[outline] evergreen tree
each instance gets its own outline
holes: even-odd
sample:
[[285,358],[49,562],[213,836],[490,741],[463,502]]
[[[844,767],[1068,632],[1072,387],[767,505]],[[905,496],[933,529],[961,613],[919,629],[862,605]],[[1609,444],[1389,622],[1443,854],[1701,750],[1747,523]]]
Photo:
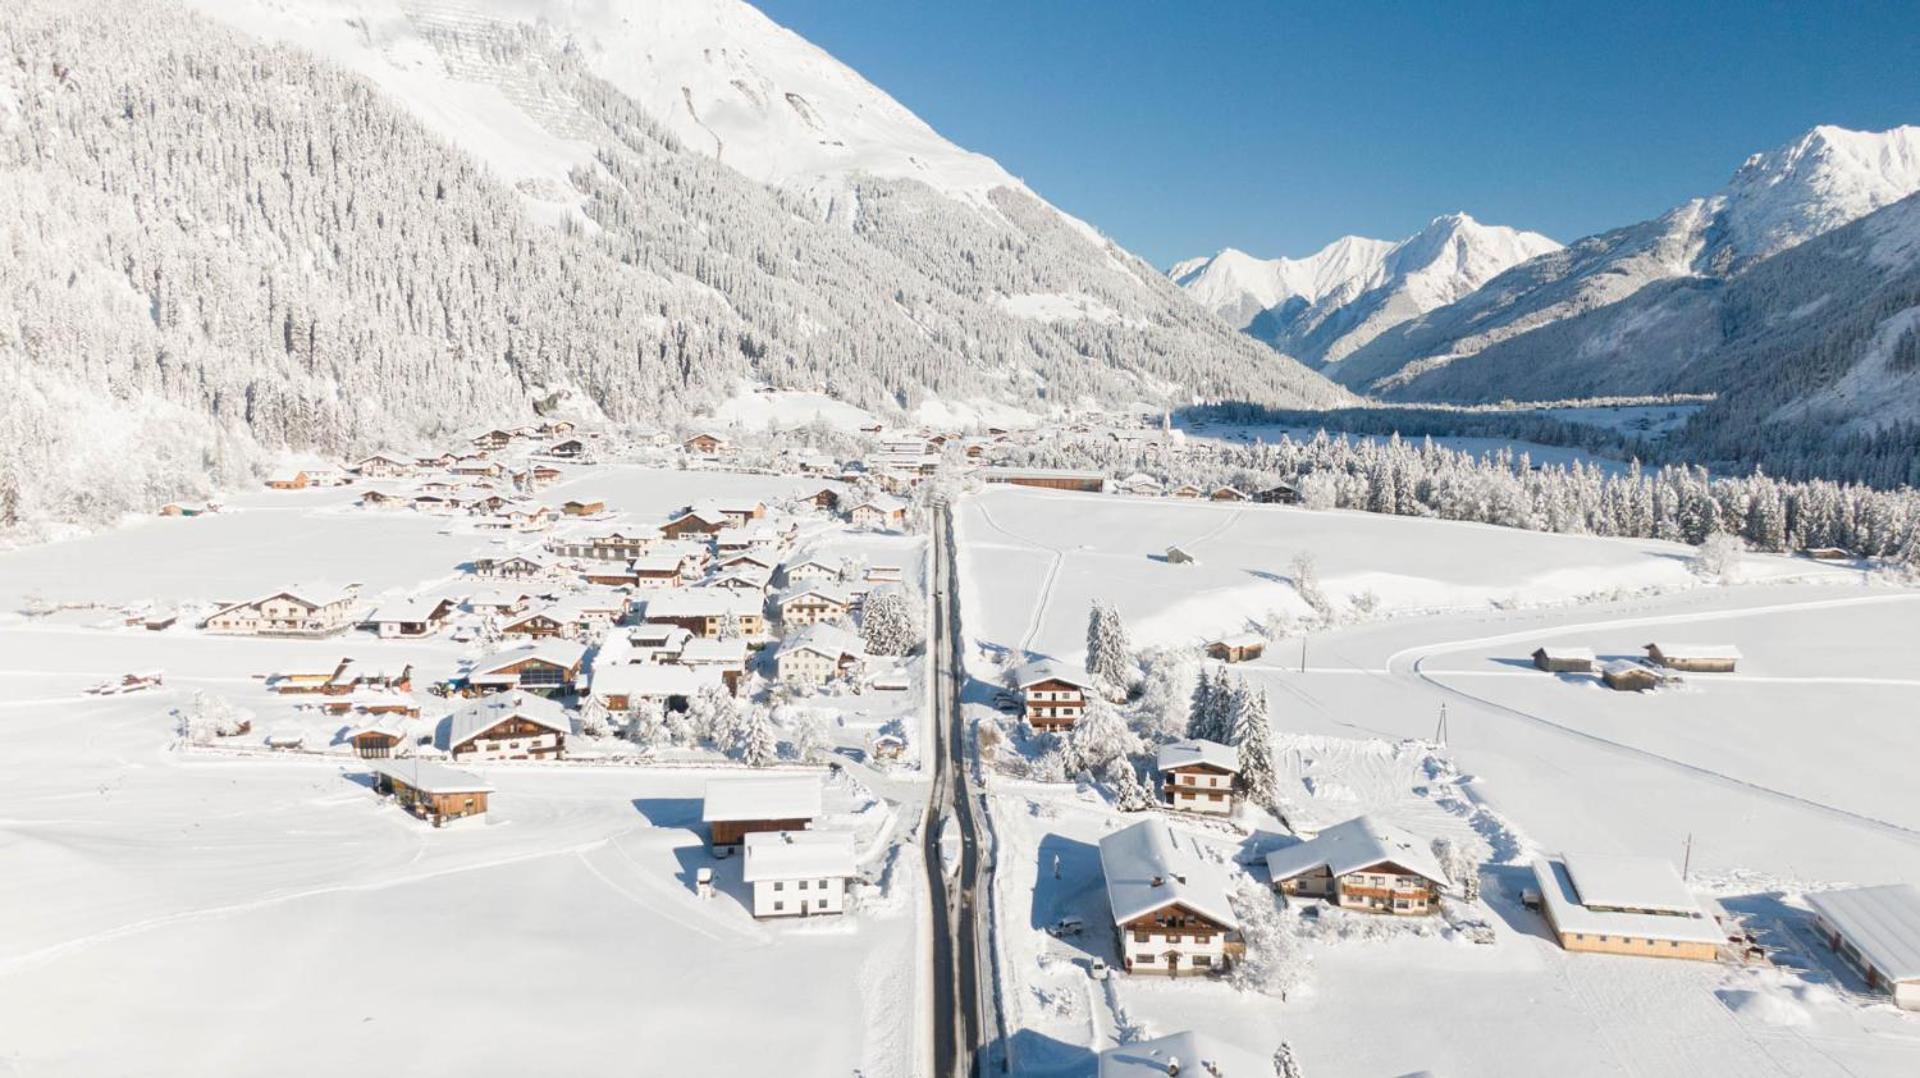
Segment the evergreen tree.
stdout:
[[1265,691],[1251,692],[1242,684],[1236,694],[1236,710],[1231,742],[1237,749],[1239,771],[1235,782],[1242,795],[1254,803],[1264,806],[1273,804],[1279,791],[1272,757],[1270,721]]
[[1117,611],[1109,604],[1097,601],[1090,608],[1087,636],[1086,670],[1091,677],[1111,695],[1119,698],[1130,689],[1136,665],[1124,626]]
[[860,630],[864,648],[870,654],[878,656],[898,656],[910,654],[918,644],[920,632],[913,620],[906,597],[897,589],[887,588],[869,595],[861,610]]
[[741,758],[752,767],[761,768],[769,766],[778,760],[778,745],[766,707],[755,705],[744,709],[740,721],[740,726],[735,738]]
[[1097,696],[1087,698],[1085,710],[1069,731],[1068,746],[1075,763],[1079,768],[1098,774],[1115,760],[1124,757],[1136,748],[1136,741],[1115,707],[1109,702]]

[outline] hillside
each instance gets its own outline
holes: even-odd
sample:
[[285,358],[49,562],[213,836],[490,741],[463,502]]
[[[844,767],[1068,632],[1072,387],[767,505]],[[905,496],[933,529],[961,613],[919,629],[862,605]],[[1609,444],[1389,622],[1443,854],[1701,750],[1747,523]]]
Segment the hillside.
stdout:
[[1310,365],[1334,364],[1395,325],[1466,296],[1508,268],[1559,247],[1544,235],[1504,227],[1483,225],[1464,212],[1439,216],[1418,234],[1397,243],[1346,236],[1306,258],[1261,260],[1232,249],[1175,265],[1169,275],[1195,299],[1251,335]]
[[[835,186],[772,187],[686,142],[595,69],[610,61],[553,28],[488,21],[445,5],[232,4],[235,23],[295,17],[284,33],[332,59],[246,39],[159,4],[24,0],[0,28],[11,63],[0,69],[0,215],[10,254],[0,291],[0,430],[25,450],[0,461],[0,526],[101,520],[157,501],[247,483],[283,448],[334,453],[416,446],[456,428],[560,408],[629,421],[671,422],[715,406],[745,377],[831,394],[887,414],[994,399],[1041,411],[1074,404],[1218,397],[1319,405],[1347,395],[1199,311],[1157,272],[959,150],[928,179],[875,174],[872,146],[827,171]],[[811,76],[877,91],[780,31]],[[772,24],[718,4],[634,6],[723,14],[761,31]],[[862,128],[875,143],[913,127],[895,104],[891,127]],[[531,17],[577,7],[511,5]],[[684,47],[703,57],[717,46],[696,35]],[[620,52],[628,75],[650,57]],[[753,141],[754,124],[738,121],[738,145]]]
[[[1750,158],[1718,193],[1684,203],[1657,218],[1589,237],[1510,269],[1471,294],[1386,331],[1326,373],[1352,388],[1382,388],[1404,398],[1450,399],[1427,372],[1509,341],[1532,357],[1528,364],[1553,372],[1533,381],[1549,397],[1578,395],[1581,386],[1606,386],[1605,392],[1630,393],[1633,373],[1584,369],[1591,353],[1608,351],[1605,340],[1572,340],[1561,334],[1530,336],[1541,328],[1619,302],[1658,282],[1726,280],[1781,252],[1920,191],[1920,127],[1909,126],[1875,134],[1819,126],[1789,145]],[[1662,358],[1648,353],[1639,360],[1658,365]],[[1502,396],[1524,397],[1529,391],[1517,388]]]

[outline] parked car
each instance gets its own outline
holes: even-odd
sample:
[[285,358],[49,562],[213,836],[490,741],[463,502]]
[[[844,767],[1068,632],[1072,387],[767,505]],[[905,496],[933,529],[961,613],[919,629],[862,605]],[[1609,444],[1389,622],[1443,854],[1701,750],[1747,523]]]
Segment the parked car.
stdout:
[[1068,916],[1060,919],[1046,929],[1049,934],[1056,937],[1075,936],[1080,935],[1084,930],[1084,920],[1077,916]]
[[1096,980],[1106,980],[1109,975],[1109,967],[1104,959],[1096,956],[1090,959],[1088,969],[1090,978]]

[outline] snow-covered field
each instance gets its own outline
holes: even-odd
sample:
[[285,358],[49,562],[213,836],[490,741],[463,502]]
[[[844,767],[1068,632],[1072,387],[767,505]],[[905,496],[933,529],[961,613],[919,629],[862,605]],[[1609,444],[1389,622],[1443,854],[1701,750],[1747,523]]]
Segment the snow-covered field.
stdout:
[[[852,916],[805,924],[752,919],[737,859],[711,859],[699,815],[704,784],[719,768],[466,763],[496,788],[488,815],[436,831],[369,790],[365,765],[338,746],[299,755],[266,753],[259,734],[290,721],[327,735],[344,724],[267,693],[259,678],[277,670],[338,660],[416,665],[416,694],[432,717],[452,706],[419,692],[484,645],[449,640],[382,641],[360,631],[323,640],[263,640],[117,627],[107,606],[30,618],[19,612],[31,597],[54,603],[183,602],[245,597],[316,577],[360,581],[366,596],[462,588],[456,568],[477,553],[516,550],[539,537],[518,535],[498,546],[460,519],[351,507],[354,489],[248,494],[213,516],[145,521],[78,539],[0,554],[0,865],[0,1074],[339,1074],[373,1068],[411,1074],[751,1074],[842,1075],[913,1074],[923,1042],[918,1016],[925,895],[917,852],[900,841],[918,820],[921,785],[911,771],[884,776],[858,765],[827,781],[825,825],[856,833],[863,877]],[[809,485],[802,479],[612,465],[580,469],[539,500],[596,497],[645,521],[705,498],[746,495],[775,500]],[[201,689],[256,711],[255,731],[234,748],[182,749],[171,713]],[[910,587],[923,580],[924,543],[917,538],[825,530],[803,549],[903,566]],[[834,741],[855,746],[881,720],[922,710],[915,692],[803,700],[845,715]],[[107,698],[80,691],[124,671],[165,669],[165,688]],[[699,898],[693,876],[713,866],[720,893]]]
[[[1262,659],[1229,667],[1271,698],[1281,807],[1294,827],[1309,833],[1364,812],[1470,848],[1486,865],[1477,913],[1494,931],[1491,947],[1434,926],[1383,925],[1338,911],[1316,924],[1281,910],[1308,964],[1303,987],[1282,1000],[1209,980],[1087,976],[1090,958],[1117,961],[1095,845],[1101,835],[1129,823],[1096,789],[992,778],[1000,978],[1019,1072],[1085,1074],[1100,1047],[1189,1028],[1208,1030],[1263,1056],[1287,1042],[1308,1074],[1641,1075],[1905,1075],[1920,1067],[1920,1019],[1893,1010],[1813,940],[1800,896],[1808,890],[1920,878],[1920,811],[1909,772],[1920,746],[1911,718],[1920,685],[1909,642],[1920,635],[1920,591],[1867,584],[1859,572],[1748,555],[1743,586],[1706,586],[1687,571],[1685,547],[1342,513],[994,490],[957,509],[969,671],[984,679],[1028,653],[1080,660],[1092,600],[1114,602],[1139,646],[1189,644],[1261,623],[1269,610],[1307,615],[1287,576],[1295,552],[1312,551],[1329,598],[1372,590],[1376,616],[1276,642]],[[1518,901],[1527,859],[1541,852],[1590,851],[1688,859],[1692,882],[1741,918],[1771,951],[1772,967],[1566,954]],[[1690,674],[1682,688],[1643,694],[1611,692],[1585,676],[1538,673],[1527,657],[1541,643],[1592,647],[1602,657],[1632,655],[1652,640],[1734,643],[1745,655],[1738,674]],[[1176,822],[1263,883],[1259,853],[1291,840],[1271,828]],[[1057,940],[1039,930],[1070,914],[1086,918],[1085,935]],[[1198,564],[1173,566],[1154,557],[1171,543],[1192,551]],[[1432,744],[1445,705],[1447,744]]]

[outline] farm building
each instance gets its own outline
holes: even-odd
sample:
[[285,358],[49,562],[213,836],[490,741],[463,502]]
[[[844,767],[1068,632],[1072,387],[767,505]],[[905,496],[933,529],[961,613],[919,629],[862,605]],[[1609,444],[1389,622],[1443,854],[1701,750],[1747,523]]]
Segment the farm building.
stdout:
[[348,730],[344,738],[358,757],[373,759],[390,758],[406,739],[404,731],[398,723],[391,720],[385,720],[374,724]]
[[753,887],[753,915],[759,917],[827,915],[845,912],[848,881],[857,874],[854,836],[846,831],[758,831],[744,836],[743,879]]
[[1252,500],[1250,495],[1232,486],[1221,486],[1211,491],[1208,496],[1209,500],[1220,502],[1247,502]]
[[989,467],[981,470],[982,479],[989,484],[1004,484],[1042,489],[1065,490],[1098,493],[1105,489],[1106,477],[1102,472],[1069,470],[1001,467]]
[[1267,862],[1273,886],[1284,894],[1323,898],[1342,908],[1398,915],[1424,915],[1437,911],[1440,895],[1451,883],[1426,842],[1398,828],[1362,815],[1327,829],[1309,841],[1269,852]]
[[1812,893],[1806,898],[1816,915],[1819,930],[1830,946],[1863,975],[1871,987],[1889,993],[1897,1006],[1908,1011],[1920,1011],[1920,888],[1910,882]]
[[485,691],[519,690],[547,695],[572,690],[579,676],[586,648],[577,643],[557,639],[543,641],[496,654],[475,664],[466,680],[471,687]]
[[747,835],[761,832],[804,831],[821,815],[822,789],[819,777],[808,774],[763,777],[714,779],[707,784],[702,818],[709,828],[711,846],[722,847],[739,846]]
[[1259,503],[1291,505],[1298,504],[1300,500],[1300,494],[1297,488],[1287,483],[1279,483],[1273,486],[1257,492],[1253,494],[1253,500]]
[[1056,731],[1071,727],[1084,712],[1086,691],[1090,686],[1090,680],[1083,672],[1051,659],[1043,659],[1019,668],[1013,675],[1014,687],[1022,692],[1025,704],[1024,717],[1035,730]]
[[547,639],[568,635],[569,625],[550,612],[542,611],[516,617],[500,627],[501,636],[534,639]]
[[1591,672],[1596,661],[1594,654],[1590,648],[1548,645],[1537,648],[1532,654],[1533,663],[1539,669],[1546,672]]
[[450,717],[447,750],[456,759],[471,757],[486,759],[534,759],[558,757],[564,753],[566,737],[571,733],[571,723],[564,708],[552,701],[527,693],[517,691],[488,696],[475,701]]
[[1257,633],[1251,631],[1210,641],[1205,648],[1205,653],[1211,658],[1230,663],[1246,662],[1262,657],[1266,644],[1266,638]]
[[1183,1031],[1160,1037],[1137,1041],[1104,1050],[1098,1055],[1097,1078],[1166,1078],[1187,1074],[1193,1078],[1257,1078],[1274,1073],[1273,1065],[1250,1052],[1201,1032]]
[[1642,691],[1661,687],[1679,680],[1664,670],[1634,660],[1616,659],[1603,664],[1600,669],[1602,682],[1609,688],[1618,691]]
[[1191,553],[1178,545],[1167,547],[1164,553],[1164,559],[1168,564],[1185,565],[1195,564],[1197,560]]
[[1234,777],[1239,773],[1238,752],[1232,747],[1201,739],[1189,739],[1164,745],[1158,750],[1156,764],[1163,795],[1172,807],[1187,811],[1226,815],[1232,813]]
[[1176,836],[1165,820],[1155,816],[1101,838],[1099,845],[1100,860],[1124,968],[1130,972],[1149,972],[1177,976],[1184,972],[1209,973],[1226,967],[1238,941],[1229,939],[1239,926],[1229,902],[1225,868],[1200,854],[1187,838]]
[[1644,646],[1650,661],[1664,668],[1688,672],[1733,672],[1741,656],[1737,646],[1721,644],[1650,643]]
[[568,516],[593,516],[606,512],[606,503],[602,500],[581,501],[577,500],[570,500],[563,503],[561,510],[562,514]]
[[1712,961],[1727,938],[1713,911],[1691,893],[1669,862],[1655,858],[1583,854],[1534,860],[1533,871],[1542,911],[1558,941],[1566,950]]
[[375,763],[372,767],[375,789],[380,793],[392,796],[407,811],[438,826],[454,819],[485,814],[492,787],[470,773],[428,761],[410,759],[404,761]]

